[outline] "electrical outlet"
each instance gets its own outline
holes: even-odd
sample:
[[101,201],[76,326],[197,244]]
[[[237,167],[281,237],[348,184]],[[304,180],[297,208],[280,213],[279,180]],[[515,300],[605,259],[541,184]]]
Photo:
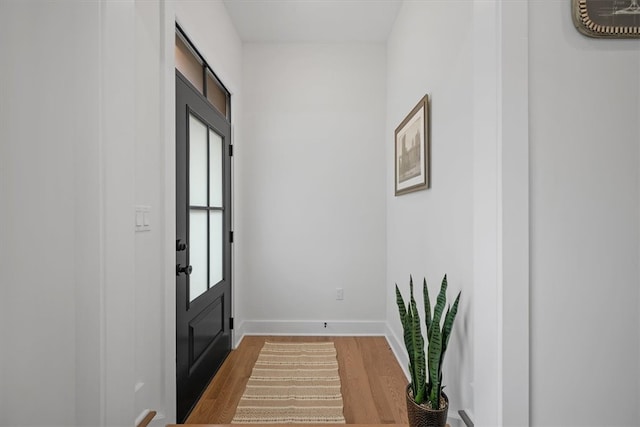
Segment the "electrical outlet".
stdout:
[[342,288],[336,288],[336,300],[343,300],[344,298],[344,289]]

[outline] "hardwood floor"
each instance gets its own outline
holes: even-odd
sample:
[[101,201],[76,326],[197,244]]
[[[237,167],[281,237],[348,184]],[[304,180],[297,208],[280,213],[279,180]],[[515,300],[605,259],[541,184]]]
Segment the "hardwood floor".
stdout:
[[347,424],[406,424],[407,420],[404,392],[407,381],[384,337],[312,337],[248,336],[243,339],[239,347],[231,353],[207,388],[185,423],[190,424],[229,424],[234,416],[236,407],[242,395],[254,364],[265,341],[278,342],[312,342],[333,341],[336,347],[340,373],[344,408],[344,416]]

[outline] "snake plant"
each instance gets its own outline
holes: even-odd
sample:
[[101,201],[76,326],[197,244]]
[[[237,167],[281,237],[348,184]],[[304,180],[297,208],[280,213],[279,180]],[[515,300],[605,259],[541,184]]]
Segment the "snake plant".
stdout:
[[440,398],[442,387],[442,365],[456,315],[461,294],[459,293],[452,306],[448,307],[442,323],[442,317],[446,303],[447,278],[445,274],[435,306],[432,313],[426,279],[423,282],[423,292],[426,330],[427,334],[427,351],[425,356],[424,341],[418,307],[413,295],[413,280],[410,276],[410,298],[408,308],[396,284],[396,299],[403,328],[404,341],[409,357],[409,367],[413,397],[416,404],[421,404],[426,401],[432,409],[440,409]]

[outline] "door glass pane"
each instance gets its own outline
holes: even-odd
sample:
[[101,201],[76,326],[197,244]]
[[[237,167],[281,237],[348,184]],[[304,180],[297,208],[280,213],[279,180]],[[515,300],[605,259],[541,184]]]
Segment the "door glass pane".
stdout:
[[223,213],[220,211],[210,211],[210,282],[212,286],[219,282],[223,279]]
[[215,78],[210,71],[207,71],[207,98],[216,109],[227,119],[227,93],[220,86],[217,82]]
[[190,205],[195,206],[207,206],[207,127],[199,120],[190,114],[189,121],[189,195]]
[[175,59],[176,67],[200,93],[203,93],[203,65],[197,57],[177,33],[175,36]]
[[207,290],[207,211],[190,210],[189,225],[189,244],[189,263],[193,269],[189,281],[189,300],[192,301]]
[[222,153],[223,145],[221,136],[209,129],[210,145],[210,182],[209,186],[210,196],[210,206],[215,207],[222,207],[222,174],[223,170],[222,161]]

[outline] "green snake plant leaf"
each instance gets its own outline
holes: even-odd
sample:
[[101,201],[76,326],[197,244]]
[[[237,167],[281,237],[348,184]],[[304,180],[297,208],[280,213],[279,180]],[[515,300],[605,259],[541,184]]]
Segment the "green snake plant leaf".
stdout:
[[407,329],[405,333],[408,342],[407,349],[409,357],[411,380],[411,384],[413,391],[415,397],[418,391],[418,372],[415,361],[416,343],[414,340],[413,329],[413,315],[409,309],[407,317]]
[[411,375],[411,384],[414,396],[417,394],[416,383],[416,376],[414,360],[414,344],[411,332],[413,321],[411,311],[407,310],[404,300],[396,284],[395,291],[396,289],[396,301],[399,309],[400,317],[403,328],[403,336],[405,344],[409,357],[409,371]]
[[415,389],[414,400],[417,404],[421,404],[424,400],[425,385],[426,379],[426,365],[424,349],[424,340],[422,336],[420,319],[416,302],[411,291],[411,297],[410,308],[412,315],[413,327],[411,328],[413,345],[413,351],[414,355],[413,362],[415,373]]
[[423,296],[424,300],[425,318],[427,337],[431,336],[430,335],[430,331],[432,322],[432,318],[431,307],[426,278],[423,278]]
[[396,283],[395,287],[396,297],[396,301],[398,306],[400,318],[403,328],[406,326],[406,322],[407,310],[402,296]]
[[428,367],[431,386],[430,389],[430,393],[427,399],[431,402],[432,408],[439,409],[440,383],[441,379],[440,364],[440,359],[442,347],[442,337],[441,332],[437,324],[432,324],[432,331],[428,347]]
[[445,353],[447,349],[453,325],[457,314],[458,308],[459,303],[461,295],[461,290],[457,296],[454,302],[453,306],[448,309],[446,314],[443,326],[442,337],[442,352],[440,358],[440,362],[441,368],[443,362]]
[[420,374],[419,369],[416,363],[416,352],[419,352],[422,347],[415,347],[419,345],[414,334],[414,314],[411,308],[411,300],[413,300],[413,284],[412,277],[410,274],[410,297],[408,301],[409,306],[407,308],[407,327],[406,334],[410,343],[408,348],[410,363],[412,367],[411,369],[412,387],[414,399],[418,395],[420,384]]
[[[442,282],[439,294],[437,298],[436,303],[433,314],[433,318],[431,328],[431,333],[435,329],[440,329],[441,318],[444,308],[446,304],[446,299],[447,279],[445,274]],[[431,336],[429,334],[428,339],[430,343]]]

